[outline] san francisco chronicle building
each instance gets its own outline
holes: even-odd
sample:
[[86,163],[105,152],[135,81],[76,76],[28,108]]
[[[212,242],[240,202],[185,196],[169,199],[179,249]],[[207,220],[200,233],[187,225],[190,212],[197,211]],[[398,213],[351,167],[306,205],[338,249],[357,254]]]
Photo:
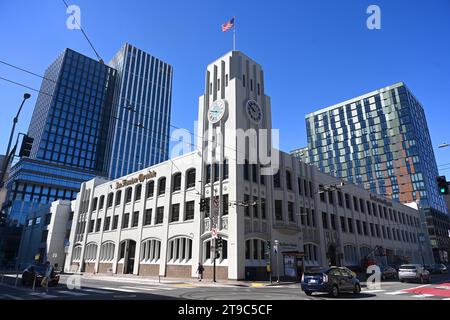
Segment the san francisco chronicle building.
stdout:
[[[195,277],[198,262],[205,266],[205,277],[211,278],[214,252],[211,229],[215,227],[224,241],[216,260],[217,278],[222,279],[266,279],[269,260],[273,274],[296,277],[300,266],[337,264],[351,266],[359,265],[363,258],[371,255],[385,263],[409,261],[432,263],[432,257],[428,238],[423,231],[423,219],[414,208],[397,203],[352,184],[341,185],[341,181],[271,146],[271,107],[269,97],[265,95],[264,77],[262,67],[240,51],[232,51],[207,66],[205,92],[199,99],[199,117],[198,136],[203,137],[198,143],[197,150],[111,181],[98,178],[83,183],[77,197],[65,267],[66,271],[73,271],[175,277]],[[263,174],[269,166],[251,160],[248,153],[254,144],[272,158],[272,167],[279,161],[279,170],[272,175]],[[258,129],[255,139],[240,149],[237,135],[228,133],[238,129]],[[266,137],[260,129],[267,129],[269,142],[265,148],[261,142]],[[201,199],[206,199],[205,208],[201,211]],[[377,256],[375,248],[382,248],[382,255]],[[273,250],[274,243],[278,243],[277,252]]]

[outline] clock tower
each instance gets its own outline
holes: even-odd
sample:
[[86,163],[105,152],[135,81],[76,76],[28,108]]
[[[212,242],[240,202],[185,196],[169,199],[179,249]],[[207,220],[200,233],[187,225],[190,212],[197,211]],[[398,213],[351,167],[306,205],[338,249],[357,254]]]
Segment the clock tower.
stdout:
[[217,265],[218,274],[229,279],[244,279],[249,251],[258,255],[258,262],[252,258],[252,268],[258,273],[265,273],[264,249],[266,241],[270,240],[271,212],[271,194],[272,176],[265,173],[271,165],[267,160],[272,154],[271,131],[271,115],[270,98],[265,95],[264,74],[260,65],[240,51],[231,51],[207,66],[205,78],[205,92],[199,99],[198,149],[202,155],[202,197],[206,198],[208,210],[202,214],[201,223],[200,255],[208,255],[209,246],[207,242],[211,243],[213,253],[215,241],[211,241],[211,235],[216,233],[227,242],[227,258]]

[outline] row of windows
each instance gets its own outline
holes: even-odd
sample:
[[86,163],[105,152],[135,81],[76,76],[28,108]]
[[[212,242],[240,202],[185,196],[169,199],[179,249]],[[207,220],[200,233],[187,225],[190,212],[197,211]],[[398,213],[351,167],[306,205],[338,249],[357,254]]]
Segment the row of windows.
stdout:
[[[411,226],[420,227],[420,222],[418,218],[409,215],[391,208],[386,207],[367,200],[365,201],[362,199],[355,196],[351,197],[349,194],[339,191],[323,191],[319,192],[321,201],[332,205],[336,204],[343,208],[345,203],[345,208],[352,209],[357,212],[365,213],[398,223]],[[323,186],[319,186],[319,189],[323,189]]]
[[[106,206],[109,208],[113,206],[113,201],[116,206],[121,204],[122,198],[122,190],[117,190],[114,197],[114,192],[109,193],[107,197]],[[196,169],[191,169],[186,172],[186,189],[195,187],[196,180]],[[182,173],[175,173],[172,177],[172,192],[176,192],[181,190],[181,185]],[[105,202],[105,196],[101,195],[103,196],[93,198],[92,211],[103,209]],[[166,177],[161,177],[158,181],[157,192],[157,196],[165,194],[166,190]],[[152,181],[147,182],[146,189],[146,198],[150,198],[154,196],[155,186],[155,180],[150,180]],[[134,201],[140,200],[142,196],[142,184],[137,184],[134,188]],[[133,196],[133,187],[129,187],[125,189],[125,203],[131,203]]]
[[[163,223],[164,215],[164,207],[162,206],[156,208],[156,216],[153,224],[153,209],[146,209],[143,213],[142,225],[146,226],[154,224],[157,225]],[[130,213],[123,213],[121,229],[137,227],[139,224],[139,211],[135,211],[131,216]],[[103,227],[103,231],[116,230],[118,227],[119,215],[114,215],[112,221],[112,226],[110,216],[105,217],[105,221]],[[187,201],[185,204],[184,221],[194,220],[195,201]],[[177,204],[172,204],[169,221],[172,222],[180,222],[180,203]],[[88,233],[99,232],[101,229],[102,218],[92,219],[89,224]]]

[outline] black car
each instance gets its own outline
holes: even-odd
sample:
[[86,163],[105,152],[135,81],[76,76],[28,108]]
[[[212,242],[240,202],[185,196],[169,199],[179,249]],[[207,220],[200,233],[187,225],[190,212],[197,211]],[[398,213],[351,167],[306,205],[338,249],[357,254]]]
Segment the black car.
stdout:
[[[43,264],[34,264],[30,265],[23,271],[21,283],[25,286],[33,286],[33,282],[36,286],[40,286],[46,270],[46,266]],[[58,285],[60,277],[58,272],[53,271],[50,277],[48,284],[50,286],[54,286]]]
[[303,275],[301,282],[301,289],[309,296],[314,292],[324,292],[329,293],[330,296],[334,297],[338,297],[341,292],[351,292],[356,294],[360,293],[361,289],[360,283],[353,272],[347,268],[343,267],[329,267],[325,268],[319,268],[307,269]]
[[[378,265],[379,266],[381,275],[380,276],[381,280],[392,279],[398,279],[398,271],[393,267],[392,266]],[[366,273],[366,277],[368,278],[372,273]]]

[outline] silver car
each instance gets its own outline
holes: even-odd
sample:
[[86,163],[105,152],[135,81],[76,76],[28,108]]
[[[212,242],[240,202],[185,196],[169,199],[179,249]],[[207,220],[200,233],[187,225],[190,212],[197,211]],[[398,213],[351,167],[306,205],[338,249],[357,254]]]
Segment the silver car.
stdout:
[[417,264],[404,264],[399,267],[398,276],[398,277],[401,282],[410,281],[417,281],[421,283],[429,283],[431,278],[430,273],[429,271],[425,269],[423,265]]

